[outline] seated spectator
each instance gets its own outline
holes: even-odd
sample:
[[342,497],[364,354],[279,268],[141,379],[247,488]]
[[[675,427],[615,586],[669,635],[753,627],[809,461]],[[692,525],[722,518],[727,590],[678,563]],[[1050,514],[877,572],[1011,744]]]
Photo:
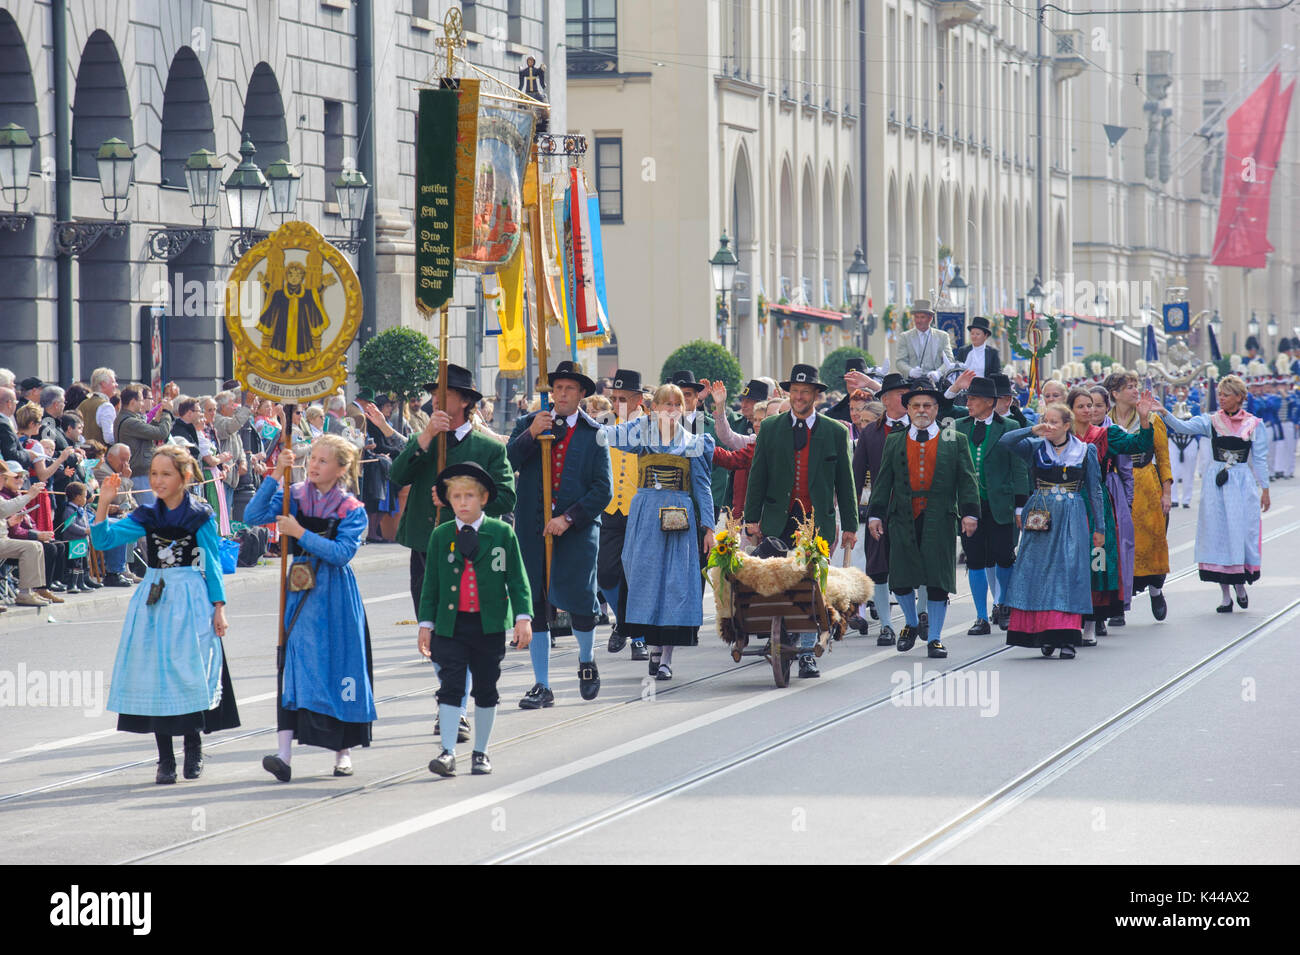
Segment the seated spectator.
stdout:
[[[8,537],[14,542],[30,542],[38,545],[42,554],[43,570],[41,584],[32,588],[36,596],[49,603],[63,603],[63,598],[56,596],[50,588],[65,589],[60,582],[65,570],[66,545],[54,540],[54,531],[38,529],[31,513],[33,495],[22,490],[26,475],[16,463],[10,462],[3,472],[3,484],[0,488],[0,513],[4,514]],[[24,504],[10,510],[5,503],[19,500]],[[36,483],[31,490],[41,487],[38,497],[47,494],[42,485]],[[0,557],[9,556],[0,551]],[[49,586],[43,586],[48,580]]]

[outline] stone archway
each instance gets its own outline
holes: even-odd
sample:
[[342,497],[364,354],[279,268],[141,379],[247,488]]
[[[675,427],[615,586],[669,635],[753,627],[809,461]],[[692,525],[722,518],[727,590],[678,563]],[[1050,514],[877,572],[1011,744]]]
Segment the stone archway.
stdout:
[[[19,231],[0,230],[0,273],[7,277],[0,285],[0,336],[6,343],[6,361],[14,370],[40,374],[41,347],[38,317],[38,301],[41,297],[36,249],[37,228],[31,224]],[[39,116],[36,104],[35,87],[24,39],[15,21],[8,11],[0,9],[0,127],[14,122],[25,129],[33,141],[31,173],[38,178],[41,167]]]
[[290,158],[287,137],[287,127],[279,83],[270,66],[263,62],[255,67],[249,81],[245,97],[243,119],[241,126],[241,135],[251,140],[257,150],[256,163],[264,169],[277,160]]
[[72,124],[73,176],[83,178],[98,179],[96,155],[104,140],[115,137],[134,147],[134,141],[131,105],[121,62],[113,41],[104,30],[96,30],[86,42],[77,70]]
[[216,144],[211,106],[203,70],[193,50],[182,46],[172,60],[164,93],[161,138],[161,185],[184,188],[184,167],[190,153],[203,147],[215,152]]

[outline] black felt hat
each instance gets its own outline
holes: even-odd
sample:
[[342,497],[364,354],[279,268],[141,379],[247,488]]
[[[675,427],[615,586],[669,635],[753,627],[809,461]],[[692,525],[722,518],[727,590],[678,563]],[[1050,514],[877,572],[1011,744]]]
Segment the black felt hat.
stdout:
[[[467,369],[456,364],[448,363],[448,374],[447,387],[458,391],[468,396],[472,396],[472,400],[476,405],[482,398],[482,394],[476,389],[471,372]],[[423,384],[424,390],[433,395],[438,391],[438,381]]]
[[996,386],[989,378],[983,377],[977,377],[971,381],[966,390],[967,397],[973,397],[986,398],[992,400],[996,400],[998,394]]
[[751,379],[740,392],[740,397],[743,399],[747,398],[756,401],[764,401],[768,399],[769,395],[769,388],[767,383],[759,379]]
[[820,392],[825,392],[829,386],[818,379],[818,369],[814,366],[803,364],[795,364],[792,369],[790,380],[780,382],[782,389],[788,391],[793,384],[806,384],[815,386]]
[[473,461],[465,461],[449,465],[440,472],[436,479],[436,490],[439,497],[445,504],[449,501],[446,484],[449,479],[458,476],[466,476],[474,478],[488,491],[488,504],[493,501],[497,494],[497,489],[490,475],[481,465]]
[[995,387],[996,398],[1011,397],[1014,393],[1009,376],[1004,374],[994,374],[988,377]]
[[896,390],[907,390],[912,387],[911,383],[900,374],[896,373],[887,373],[883,379],[881,388],[877,391],[875,396],[878,398],[883,396],[886,392]]
[[703,390],[704,386],[696,380],[693,371],[687,370],[680,370],[673,373],[670,383],[675,385],[682,389],[689,388],[698,393]]
[[639,392],[642,388],[642,375],[637,371],[619,368],[614,371],[611,380],[611,389],[633,392]]
[[45,383],[38,377],[33,377],[24,378],[19,384],[18,389],[20,393],[24,393],[33,389],[45,387]]
[[856,371],[866,373],[867,369],[865,359],[858,357],[848,357],[845,363],[845,372]]
[[972,330],[979,329],[990,335],[992,331],[990,322],[988,318],[984,316],[976,316],[971,318],[968,324],[968,330]]
[[913,387],[904,394],[902,398],[903,405],[906,406],[913,397],[922,396],[929,396],[934,398],[937,402],[941,402],[943,398],[943,394],[935,388],[925,385]]
[[565,379],[576,381],[584,388],[585,396],[593,395],[596,391],[596,386],[593,380],[582,373],[581,366],[573,361],[566,360],[559,363],[556,369],[548,374],[548,383],[552,385],[558,380]]

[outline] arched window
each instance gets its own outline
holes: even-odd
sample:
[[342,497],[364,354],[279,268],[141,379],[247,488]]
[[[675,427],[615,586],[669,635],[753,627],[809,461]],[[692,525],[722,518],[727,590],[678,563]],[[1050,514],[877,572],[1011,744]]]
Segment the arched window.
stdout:
[[115,137],[134,147],[130,102],[120,60],[113,41],[105,31],[97,30],[91,35],[84,48],[77,70],[72,123],[73,176],[98,179],[96,159],[99,148],[105,140]]

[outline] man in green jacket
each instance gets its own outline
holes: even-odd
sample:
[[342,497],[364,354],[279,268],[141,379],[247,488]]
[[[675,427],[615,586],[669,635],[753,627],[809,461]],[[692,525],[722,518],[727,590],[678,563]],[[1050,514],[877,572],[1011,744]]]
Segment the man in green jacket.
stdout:
[[[1004,433],[1016,429],[1017,423],[996,413],[997,390],[991,379],[979,377],[969,383],[966,393],[967,416],[957,420],[952,427],[969,439],[980,500],[980,511],[976,534],[961,539],[977,619],[967,635],[989,635],[991,630],[987,607],[987,590],[1000,594],[1009,582],[1015,558],[1015,519],[1030,493],[1028,468],[1022,458],[997,444]],[[993,609],[995,618],[1004,611],[996,602]]]
[[[780,385],[789,393],[791,412],[770,416],[762,422],[749,475],[744,511],[749,534],[780,538],[790,545],[796,525],[809,515],[814,516],[816,531],[833,553],[836,543],[836,508],[838,504],[841,546],[850,551],[856,542],[858,512],[847,429],[840,423],[816,412],[815,403],[828,386],[818,380],[816,367],[796,363],[789,379]],[[802,634],[801,638],[800,677],[819,677],[812,650],[816,634]]]
[[[977,530],[980,504],[968,439],[954,428],[941,429],[936,421],[943,395],[931,387],[917,387],[903,395],[910,422],[909,429],[887,436],[878,473],[874,478],[868,510],[869,533],[878,541],[887,529],[889,538],[889,585],[908,623],[896,639],[899,652],[910,650],[918,637],[927,640],[930,658],[947,658],[941,639],[949,594],[956,592],[954,542],[960,517],[961,531],[969,537]],[[922,628],[918,614],[916,589],[926,588],[928,623]]]
[[[483,395],[474,387],[471,373],[460,365],[448,364],[448,409],[433,409],[428,423],[422,431],[411,437],[391,467],[390,480],[396,486],[411,486],[396,534],[398,543],[410,549],[410,589],[415,608],[418,613],[425,572],[425,561],[430,535],[437,525],[454,519],[448,506],[438,507],[434,491],[437,477],[438,435],[445,432],[447,436],[446,465],[473,461],[482,466],[495,483],[496,493],[484,509],[488,516],[498,518],[513,511],[516,499],[514,475],[506,459],[506,449],[503,443],[474,429],[468,417]],[[437,382],[424,385],[433,396],[436,407]]]

